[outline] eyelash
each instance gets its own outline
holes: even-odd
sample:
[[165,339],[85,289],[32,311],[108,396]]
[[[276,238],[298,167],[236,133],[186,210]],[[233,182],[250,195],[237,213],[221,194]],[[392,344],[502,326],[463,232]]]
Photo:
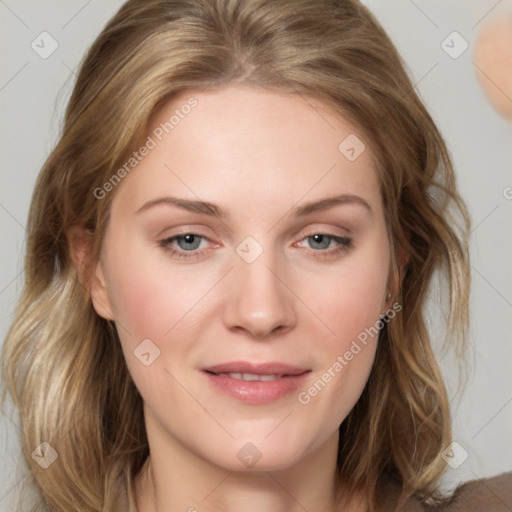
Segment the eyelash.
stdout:
[[[325,236],[341,245],[333,249],[316,251],[311,249],[308,251],[313,257],[326,259],[329,257],[341,255],[353,247],[353,241],[351,238],[336,236],[331,234],[319,232],[311,232],[303,237],[301,241],[317,235]],[[165,252],[170,254],[171,257],[177,255],[179,259],[183,258],[185,259],[201,257],[208,249],[200,251],[186,251],[170,248],[170,246],[176,239],[183,238],[189,234],[202,239],[209,240],[206,236],[191,232],[187,232],[160,240],[158,244]]]

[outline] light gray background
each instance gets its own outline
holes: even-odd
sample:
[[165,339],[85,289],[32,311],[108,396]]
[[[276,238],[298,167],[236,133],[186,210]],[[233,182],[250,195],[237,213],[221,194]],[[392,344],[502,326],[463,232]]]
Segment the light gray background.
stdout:
[[[507,187],[512,187],[512,129],[487,104],[474,76],[473,50],[476,33],[486,22],[505,13],[512,14],[512,0],[365,0],[389,34],[406,61],[418,91],[446,139],[454,161],[462,193],[469,206],[473,222],[471,246],[473,282],[471,306],[472,326],[470,341],[474,347],[472,376],[461,399],[453,398],[454,438],[469,455],[460,466],[449,471],[443,481],[447,489],[460,482],[512,470],[512,371],[512,341],[510,333],[512,313],[512,200],[506,197]],[[115,0],[0,0],[0,110],[1,114],[0,137],[0,237],[2,244],[0,275],[0,340],[4,339],[22,285],[25,226],[30,199],[36,176],[56,140],[60,121],[74,78],[74,72],[84,53],[108,19],[123,3]],[[0,416],[0,511],[12,511],[19,483],[27,471],[19,454],[17,415],[4,411]],[[455,60],[446,53],[440,44],[455,30],[469,43],[469,49]],[[30,45],[44,30],[58,42],[58,48],[48,59],[42,59]],[[456,384],[453,361],[444,358],[441,366],[452,394]]]

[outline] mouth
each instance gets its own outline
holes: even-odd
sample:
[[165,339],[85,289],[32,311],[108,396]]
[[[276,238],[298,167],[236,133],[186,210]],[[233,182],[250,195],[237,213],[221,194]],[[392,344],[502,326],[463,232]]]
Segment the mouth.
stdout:
[[205,371],[213,375],[229,377],[233,379],[240,380],[248,382],[255,381],[261,381],[263,382],[268,381],[272,381],[286,377],[291,377],[296,375],[288,374],[262,374],[240,373],[217,373]]
[[282,363],[268,363],[256,364],[245,362],[232,362],[201,369],[202,373],[208,378],[209,382],[215,390],[243,402],[253,405],[259,405],[274,402],[283,398],[299,388],[304,382],[311,370]]

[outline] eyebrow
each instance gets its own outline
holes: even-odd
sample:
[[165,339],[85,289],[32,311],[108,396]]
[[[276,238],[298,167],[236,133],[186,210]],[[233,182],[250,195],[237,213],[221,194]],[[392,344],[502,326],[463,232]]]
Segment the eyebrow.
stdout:
[[[205,201],[187,199],[174,196],[167,196],[153,199],[145,203],[137,210],[137,214],[147,210],[158,205],[172,205],[187,211],[209,215],[223,219],[227,219],[229,215],[227,211],[217,204]],[[292,210],[292,215],[299,217],[305,216],[315,212],[321,211],[332,208],[336,206],[348,204],[358,204],[362,206],[373,216],[373,212],[371,206],[367,201],[359,196],[351,194],[342,194],[307,203]]]

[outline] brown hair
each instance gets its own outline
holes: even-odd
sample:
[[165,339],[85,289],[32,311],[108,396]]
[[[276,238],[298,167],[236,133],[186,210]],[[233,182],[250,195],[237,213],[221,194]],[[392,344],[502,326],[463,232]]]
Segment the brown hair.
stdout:
[[[469,268],[467,242],[470,218],[458,193],[450,157],[442,137],[415,91],[404,64],[386,33],[366,7],[354,0],[129,0],[109,22],[88,52],[80,68],[66,112],[61,137],[38,177],[29,211],[25,286],[3,348],[4,401],[7,389],[20,412],[23,451],[45,510],[66,512],[112,510],[117,491],[127,478],[130,493],[134,479],[149,453],[140,396],[128,371],[114,325],[95,314],[85,280],[81,280],[70,256],[66,231],[71,225],[85,226],[92,234],[95,247],[89,264],[97,262],[114,191],[99,201],[92,192],[109,180],[147,131],[149,118],[163,102],[179,91],[201,87],[212,88],[234,82],[320,99],[355,126],[374,156],[382,192],[392,252],[391,278],[396,300],[403,306],[400,314],[381,329],[375,363],[364,392],[340,428],[338,476],[348,498],[357,490],[364,490],[373,511],[381,510],[382,488],[388,480],[400,485],[403,499],[413,495],[425,500],[439,497],[437,483],[446,466],[440,454],[451,443],[451,421],[446,390],[431,345],[425,319],[425,304],[435,271],[445,272],[449,291],[447,341],[461,357],[468,327]],[[44,471],[31,460],[31,453],[41,442],[48,442],[59,453],[59,460]],[[398,258],[400,246],[409,258],[400,284]]]

